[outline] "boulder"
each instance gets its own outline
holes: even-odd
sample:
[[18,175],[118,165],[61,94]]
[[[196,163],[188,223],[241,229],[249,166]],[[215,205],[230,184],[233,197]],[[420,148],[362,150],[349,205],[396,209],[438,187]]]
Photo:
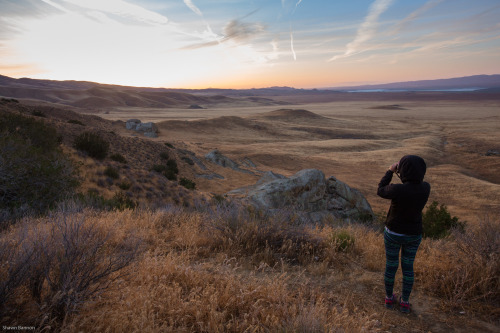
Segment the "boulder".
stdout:
[[288,178],[284,176],[270,172],[265,173],[255,185],[227,192],[228,196],[237,197],[260,208],[273,210],[289,208],[301,213],[306,213],[314,221],[319,221],[330,214],[336,218],[354,220],[374,220],[374,214],[365,197],[357,190],[338,180],[334,176],[326,179],[322,171],[315,169],[305,169]]
[[217,150],[214,150],[205,155],[206,159],[211,162],[221,166],[224,167],[228,167],[232,169],[239,169],[239,165],[238,164],[222,154]]
[[137,119],[128,119],[126,123],[126,129],[130,130],[134,129],[135,130],[137,126],[137,125],[141,123],[141,120]]
[[128,119],[126,123],[126,128],[129,130],[134,130],[138,132],[142,132],[145,136],[153,138],[155,138],[159,136],[157,134],[158,130],[156,126],[153,122],[149,122],[143,123],[138,119]]
[[205,159],[211,162],[221,166],[223,167],[227,167],[239,172],[251,174],[255,174],[252,171],[240,168],[240,165],[222,154],[217,150],[214,150],[205,155]]
[[138,123],[136,126],[135,130],[139,132],[152,132],[156,133],[157,132],[157,128],[155,124],[152,122],[147,122],[145,123]]

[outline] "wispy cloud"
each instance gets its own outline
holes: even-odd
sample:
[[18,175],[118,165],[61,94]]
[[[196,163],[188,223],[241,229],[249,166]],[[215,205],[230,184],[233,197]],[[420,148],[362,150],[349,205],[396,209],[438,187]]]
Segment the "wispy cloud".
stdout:
[[65,8],[60,5],[49,0],[40,0],[47,4],[63,12],[68,13],[69,11]]
[[436,6],[444,0],[428,0],[424,5],[420,7],[416,10],[411,13],[406,17],[398,23],[396,25],[392,31],[391,34],[395,34],[399,33],[402,29],[413,21],[424,13]]
[[265,25],[259,22],[255,23],[250,23],[242,22],[237,19],[235,19],[228,22],[224,28],[222,37],[216,38],[216,40],[190,45],[182,48],[183,49],[197,49],[199,48],[215,46],[219,44],[231,41],[238,43],[248,42],[248,41],[261,34],[265,31]]
[[69,11],[61,4],[65,3],[73,5],[85,10],[91,10],[111,14],[138,22],[154,25],[163,25],[168,23],[168,18],[155,12],[146,9],[140,6],[132,4],[122,0],[108,0],[104,1],[100,0],[59,0],[61,1],[41,0],[44,2],[62,11],[67,12]]
[[184,0],[184,2],[189,9],[190,9],[196,14],[202,17],[203,17],[203,15],[199,8],[191,1],[193,0]]
[[372,38],[375,34],[378,23],[378,19],[382,13],[384,13],[395,0],[375,0],[369,10],[369,12],[361,26],[358,29],[355,39],[346,46],[346,50],[343,54],[332,57],[327,61],[334,61],[338,59],[344,58],[363,52],[360,48],[363,44]]

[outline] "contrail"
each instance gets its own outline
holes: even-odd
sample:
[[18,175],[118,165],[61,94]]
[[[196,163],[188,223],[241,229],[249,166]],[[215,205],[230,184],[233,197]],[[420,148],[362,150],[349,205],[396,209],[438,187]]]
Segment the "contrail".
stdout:
[[359,28],[357,32],[356,38],[346,46],[346,50],[344,54],[335,56],[327,61],[333,61],[341,58],[345,58],[360,52],[359,47],[365,42],[372,38],[376,31],[379,16],[388,9],[388,7],[392,4],[394,0],[376,0],[371,6],[365,20]]
[[290,25],[290,35],[291,49],[293,57],[296,62],[297,59],[296,54],[294,48],[294,42],[292,30]]
[[195,5],[193,4],[192,0],[183,0],[187,7],[191,9],[193,12],[202,17],[203,17],[203,15],[199,8]]
[[397,24],[395,28],[393,29],[392,34],[395,34],[399,32],[404,26],[408,24],[422,14],[427,11],[431,9],[444,0],[429,0],[429,1],[419,8],[413,12]]
[[68,13],[70,12],[63,7],[58,4],[55,3],[49,0],[41,0],[41,1],[50,5],[57,9],[67,13]]

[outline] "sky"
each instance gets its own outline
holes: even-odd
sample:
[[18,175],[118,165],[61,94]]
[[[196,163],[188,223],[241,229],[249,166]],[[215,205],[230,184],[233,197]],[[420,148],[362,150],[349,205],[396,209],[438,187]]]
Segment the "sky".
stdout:
[[298,88],[319,88],[446,78],[483,74],[500,74],[500,0],[224,0],[0,0],[0,74],[16,78],[25,77],[56,80],[81,80],[120,85],[177,88],[256,88],[276,86],[288,86]]

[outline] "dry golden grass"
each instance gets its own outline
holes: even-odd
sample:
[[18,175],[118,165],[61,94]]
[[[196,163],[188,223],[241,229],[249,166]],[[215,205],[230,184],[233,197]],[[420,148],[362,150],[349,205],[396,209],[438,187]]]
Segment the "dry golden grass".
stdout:
[[[387,211],[388,202],[376,196],[376,187],[386,168],[406,154],[419,154],[426,160],[428,165],[427,179],[431,182],[432,188],[430,202],[436,200],[447,205],[453,214],[472,223],[477,223],[477,217],[486,212],[498,212],[500,199],[500,160],[498,156],[485,156],[488,150],[500,151],[499,110],[499,100],[469,100],[451,101],[435,99],[401,100],[389,101],[363,100],[320,103],[299,103],[286,107],[290,111],[276,111],[276,107],[230,108],[183,112],[179,110],[168,110],[166,119],[180,119],[159,122],[160,139],[182,142],[185,147],[201,156],[216,148],[235,161],[241,162],[247,157],[257,165],[257,169],[290,175],[306,168],[317,168],[359,189],[366,197],[376,212]],[[224,176],[225,181],[199,179],[199,190],[218,193],[225,193],[235,188],[255,183],[259,177],[236,172],[229,169],[209,165],[210,170]],[[380,106],[398,104],[403,109],[373,109]],[[151,116],[161,120],[162,114],[153,112]],[[120,118],[120,113],[115,113],[113,117]],[[300,114],[297,109],[307,110]],[[127,117],[127,110],[122,110]]]
[[[50,325],[60,331],[111,332],[248,332],[341,332],[382,331],[403,332],[411,329],[416,332],[481,331],[494,332],[498,325],[499,285],[498,248],[500,244],[500,226],[497,219],[493,219],[481,229],[471,231],[466,235],[439,241],[424,239],[415,264],[416,281],[412,298],[414,313],[408,316],[383,308],[383,272],[385,260],[382,234],[360,224],[343,225],[337,221],[329,221],[326,225],[313,227],[294,221],[294,216],[284,214],[270,215],[250,209],[232,206],[194,210],[171,206],[161,210],[144,210],[113,212],[98,212],[69,207],[49,218],[29,219],[12,227],[1,239],[12,242],[21,237],[34,243],[66,217],[73,221],[85,221],[84,226],[94,226],[100,235],[109,235],[100,257],[87,258],[105,263],[108,257],[134,240],[140,240],[140,252],[134,262],[100,281],[105,291],[78,304],[62,321],[46,310],[50,308],[49,288],[43,284],[41,302],[29,295],[29,285],[21,284],[7,303],[8,315],[1,323],[7,325]],[[339,233],[347,234],[353,242],[342,248]],[[0,273],[6,274],[6,267],[3,261]],[[401,288],[399,274],[396,288]],[[286,218],[292,223],[284,227]]]

